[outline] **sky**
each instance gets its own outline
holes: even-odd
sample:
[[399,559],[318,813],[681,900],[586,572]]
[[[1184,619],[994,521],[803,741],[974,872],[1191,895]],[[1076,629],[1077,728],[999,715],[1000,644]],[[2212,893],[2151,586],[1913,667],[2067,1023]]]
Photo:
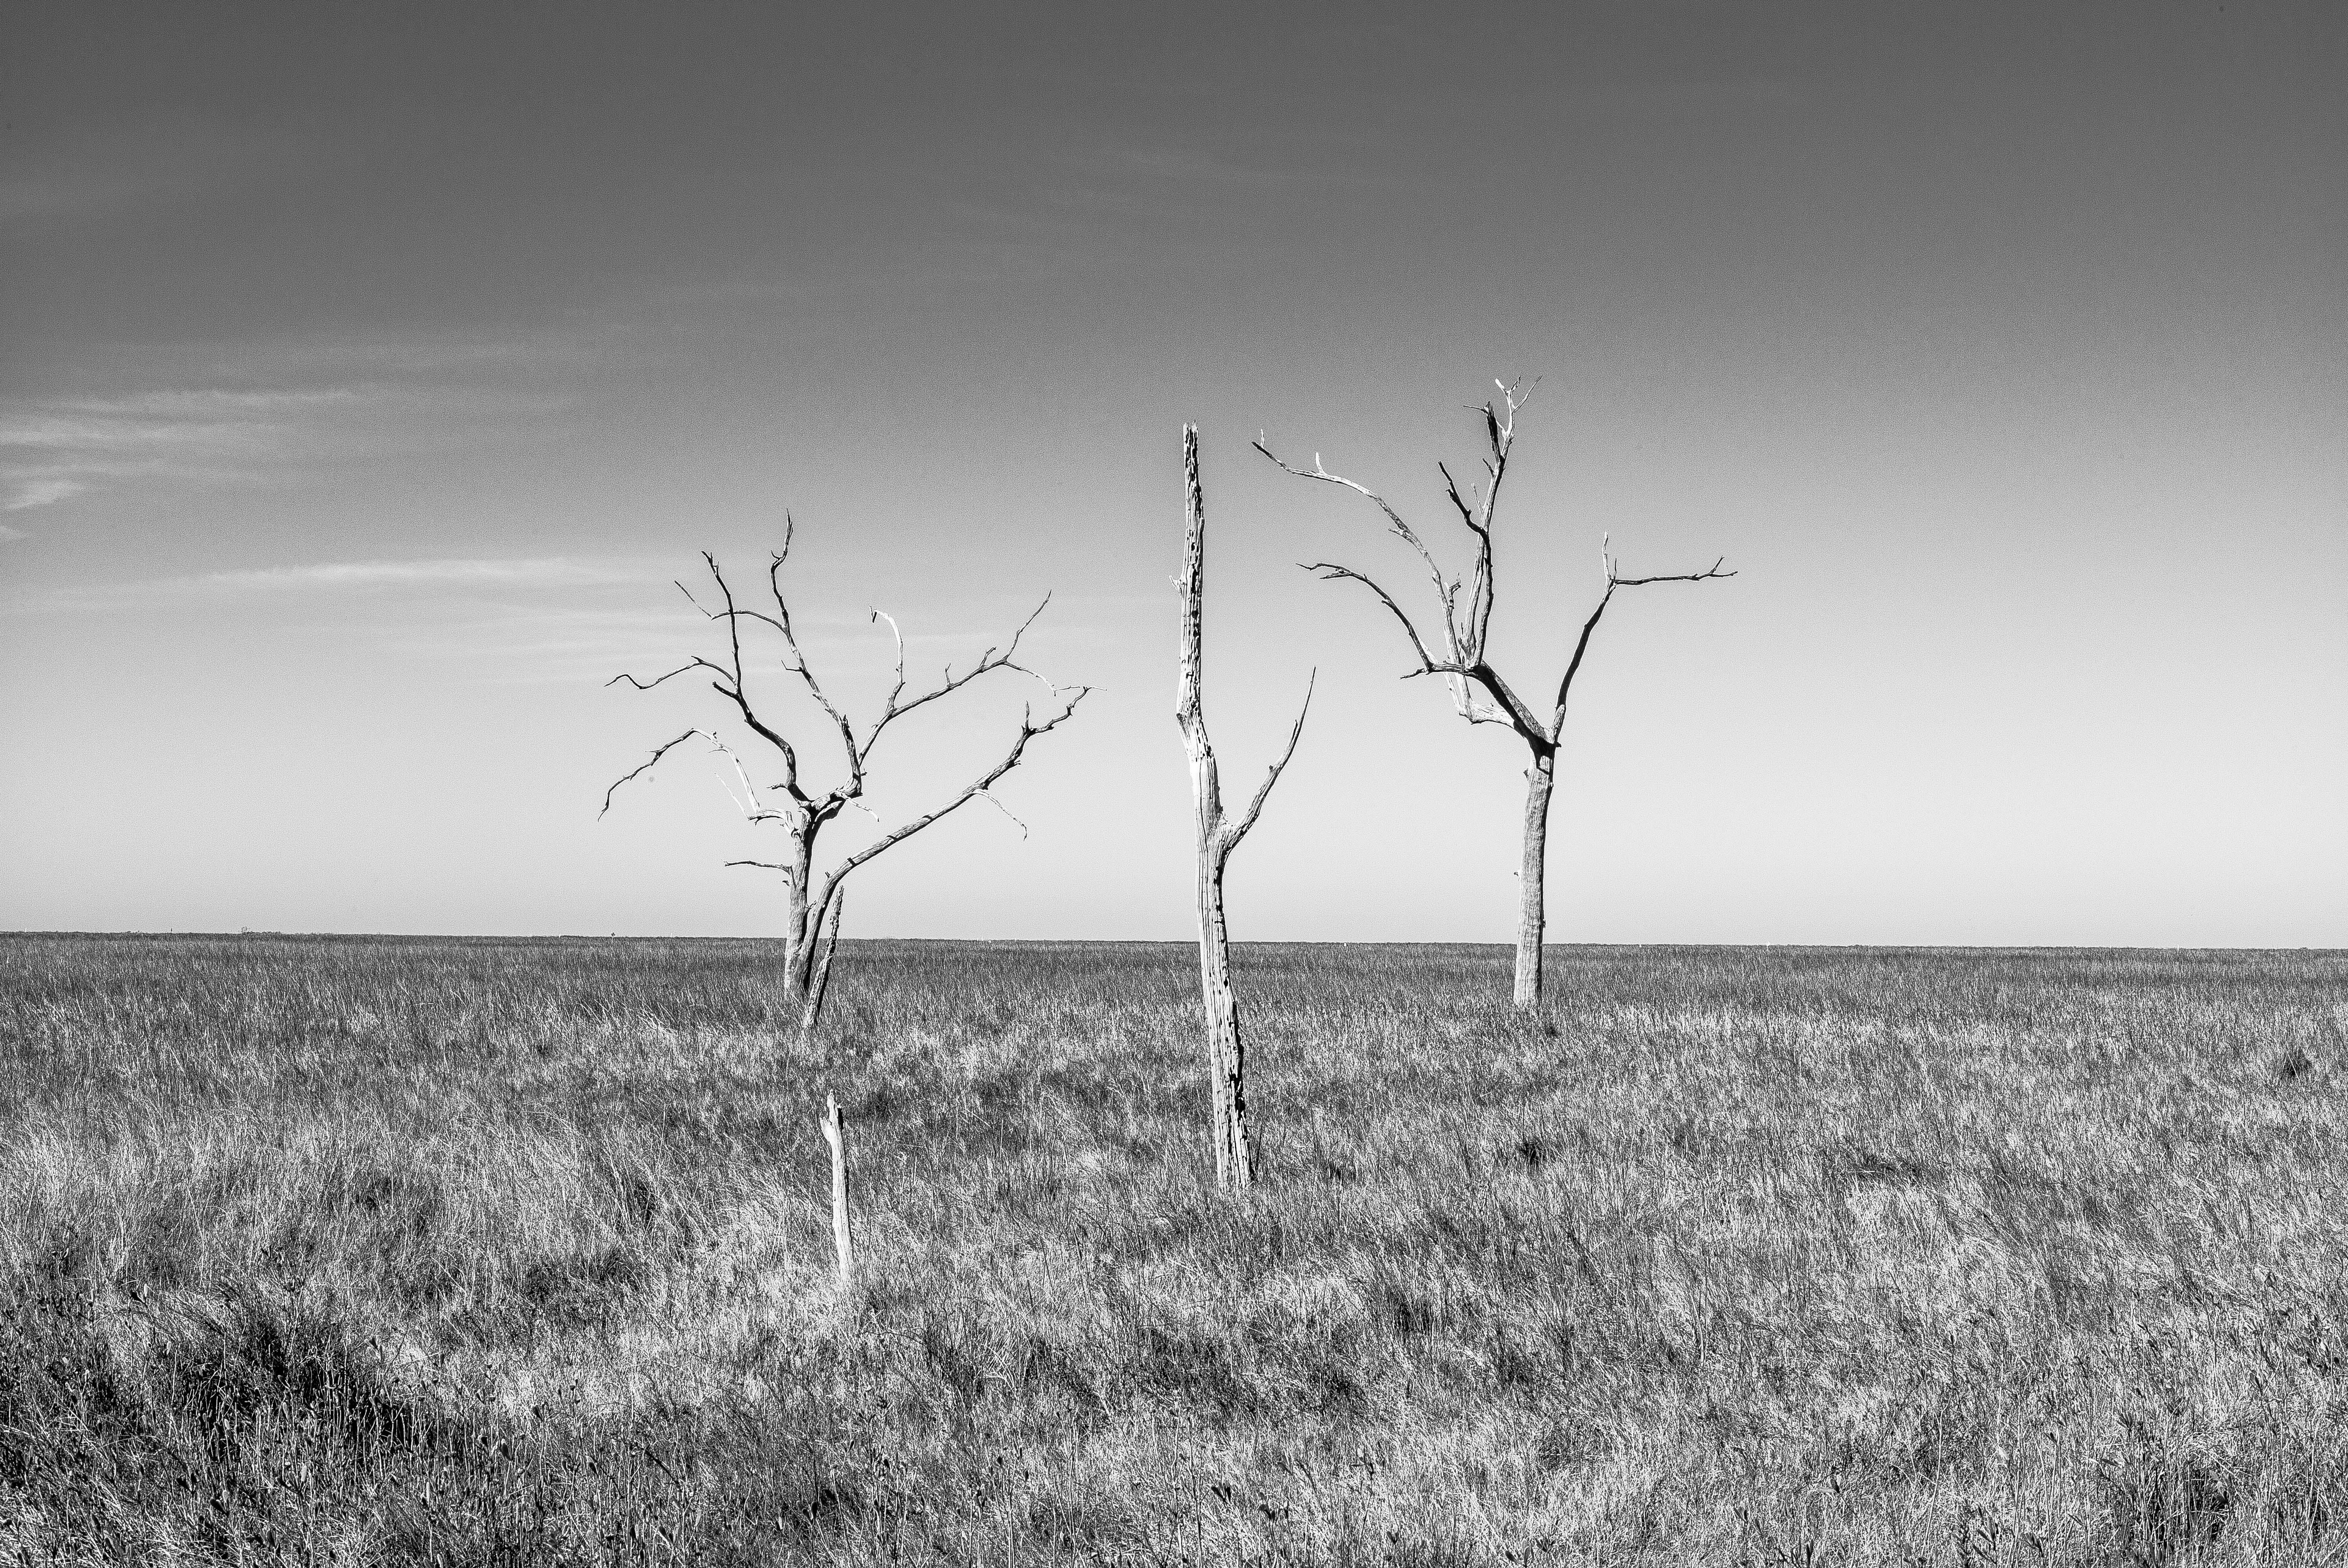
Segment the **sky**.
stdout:
[[[0,927],[775,935],[784,921],[766,829],[745,821],[720,756],[683,747],[599,813],[606,786],[677,732],[726,718],[706,688],[605,686],[714,650],[682,594],[706,550],[753,592],[792,518],[784,585],[826,687],[867,718],[887,688],[893,615],[915,680],[975,657],[1052,593],[1022,652],[1048,681],[1091,691],[994,794],[855,874],[849,936],[1169,939],[1191,934],[1188,776],[1173,718],[1183,423],[1201,426],[1210,523],[1207,710],[1230,789],[1251,789],[1318,671],[1298,756],[1230,871],[1238,939],[1509,941],[1526,756],[1505,729],[1464,725],[1368,595],[1296,569],[1333,559],[1427,593],[1367,502],[1278,473],[1251,440],[1371,485],[1463,566],[1437,465],[1471,466],[1495,377],[1532,384],[1499,512],[1493,661],[1521,687],[1554,685],[1612,549],[1629,573],[1729,565],[1735,578],[1621,595],[1596,635],[1566,724],[1548,867],[1552,941],[2348,947],[2348,11],[2234,1],[2196,5],[1255,6],[30,5],[12,13],[0,149]],[[1004,671],[890,731],[870,801],[885,824],[938,804],[999,756],[1037,687]],[[827,784],[837,761],[767,649],[756,688]],[[879,830],[850,816],[826,841],[842,855]]]

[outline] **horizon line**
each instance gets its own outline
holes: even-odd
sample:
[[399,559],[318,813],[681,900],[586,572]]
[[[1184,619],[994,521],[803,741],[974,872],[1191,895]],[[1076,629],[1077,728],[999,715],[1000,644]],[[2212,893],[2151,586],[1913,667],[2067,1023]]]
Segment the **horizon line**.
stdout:
[[[0,939],[255,939],[334,941],[504,943],[677,942],[723,944],[780,944],[780,936],[740,936],[559,933],[427,933],[309,931],[244,928],[235,930],[155,929],[87,930],[0,928]],[[1543,948],[1597,950],[1802,950],[1939,953],[2308,953],[2348,956],[2348,946],[2259,946],[2219,944],[2083,944],[1662,941],[1658,942],[1546,942]],[[840,946],[1035,947],[1195,947],[1197,937],[1172,938],[983,938],[841,937]],[[1233,939],[1232,948],[1473,948],[1512,954],[1516,944],[1506,940],[1355,940],[1302,938]]]

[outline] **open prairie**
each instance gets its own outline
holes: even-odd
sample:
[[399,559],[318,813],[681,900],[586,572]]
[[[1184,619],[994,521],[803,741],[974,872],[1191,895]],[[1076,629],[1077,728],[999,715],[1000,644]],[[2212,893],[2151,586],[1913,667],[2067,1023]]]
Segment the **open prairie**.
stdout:
[[[1507,954],[1488,948],[1245,947],[1237,951],[1264,1180],[1236,1204],[1216,1196],[1208,1167],[1194,951],[1181,946],[849,944],[817,1060],[797,1052],[758,942],[27,937],[0,938],[0,1561],[18,1563],[2305,1563],[2348,1560],[2347,957],[2338,953],[1559,948],[1546,1029],[1506,1009]],[[860,1271],[834,1285],[820,1108],[829,1091],[849,1116]]]

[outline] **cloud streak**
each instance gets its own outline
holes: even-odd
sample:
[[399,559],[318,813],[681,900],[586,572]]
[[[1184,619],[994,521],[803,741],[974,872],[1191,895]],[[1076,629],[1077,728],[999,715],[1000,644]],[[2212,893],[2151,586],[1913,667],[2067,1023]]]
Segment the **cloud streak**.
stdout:
[[[45,475],[22,471],[10,471],[7,477],[9,491],[5,501],[0,501],[0,511],[19,511],[53,504],[67,499],[88,487],[83,480],[63,475]],[[21,530],[9,529],[0,532],[0,538],[23,538]]]
[[217,572],[160,581],[147,586],[161,590],[194,594],[255,592],[282,593],[311,590],[422,587],[499,587],[547,588],[615,584],[640,580],[643,571],[609,561],[557,557],[530,559],[456,558],[412,560],[376,559]]
[[[160,480],[181,486],[261,485],[307,472],[330,474],[337,460],[393,450],[418,451],[469,443],[500,422],[544,417],[570,405],[568,395],[448,379],[403,382],[398,376],[455,367],[454,351],[443,347],[410,354],[395,347],[346,344],[319,352],[344,378],[323,385],[170,385],[112,395],[54,395],[0,404],[0,512],[51,507],[129,480]],[[512,357],[507,345],[479,345],[478,363]]]
[[516,559],[461,558],[404,561],[372,560],[214,573],[177,580],[201,590],[228,591],[254,590],[271,591],[432,585],[553,587],[612,584],[638,580],[643,573],[610,562],[566,558]]
[[379,559],[218,571],[180,577],[61,589],[14,606],[20,611],[72,611],[177,603],[209,603],[242,597],[290,598],[324,594],[415,589],[464,590],[469,589],[538,590],[637,584],[648,574],[643,564],[600,559],[558,558],[452,558],[407,560]]
[[113,398],[54,398],[0,411],[0,451],[15,456],[0,464],[0,510],[21,511],[55,505],[91,491],[106,481],[159,477],[194,483],[252,482],[261,466],[282,460],[297,433],[297,419],[323,408],[364,401],[365,394],[352,387],[289,392],[197,388],[162,390]]

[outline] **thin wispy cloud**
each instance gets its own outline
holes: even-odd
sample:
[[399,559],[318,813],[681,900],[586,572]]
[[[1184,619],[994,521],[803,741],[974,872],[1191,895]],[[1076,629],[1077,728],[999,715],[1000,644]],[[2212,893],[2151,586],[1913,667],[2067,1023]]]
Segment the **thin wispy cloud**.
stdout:
[[11,607],[24,612],[70,611],[175,603],[205,603],[255,597],[287,599],[321,595],[401,589],[469,590],[555,589],[638,584],[648,575],[642,564],[588,558],[448,558],[413,560],[378,559],[252,569],[60,589]]
[[376,389],[354,386],[291,390],[260,390],[213,388],[158,390],[129,396],[56,399],[46,405],[61,413],[118,419],[170,420],[278,416],[359,401],[372,395]]
[[624,583],[641,579],[642,570],[609,561],[568,558],[507,559],[490,558],[452,558],[415,560],[373,560],[325,563],[201,574],[154,585],[198,592],[226,593],[252,591],[289,592],[307,589],[433,586],[559,587]]
[[161,420],[46,414],[0,424],[0,446],[46,451],[124,453],[159,448],[249,448],[264,445],[279,427],[269,424],[247,421]]
[[363,401],[364,394],[350,388],[280,391],[178,387],[115,397],[64,397],[15,405],[0,411],[0,510],[23,511],[64,502],[110,482],[146,477],[200,484],[252,482],[289,453],[300,432],[299,420],[319,409]]
[[[0,405],[0,510],[23,513],[133,480],[193,486],[273,484],[309,472],[331,472],[337,460],[393,451],[428,451],[470,441],[504,420],[534,420],[571,406],[571,396],[510,385],[481,385],[460,379],[460,354],[445,344],[412,352],[385,345],[340,345],[341,363],[312,365],[342,374],[327,385],[168,385],[108,395],[61,395]],[[508,364],[507,345],[484,345],[470,364]],[[394,374],[423,374],[423,380],[391,380]]]
[[340,589],[433,585],[551,587],[613,584],[641,580],[641,569],[609,561],[565,558],[516,559],[458,558],[419,560],[369,560],[213,573],[178,580],[211,591],[289,591],[308,589]]
[[[49,475],[15,471],[7,475],[9,488],[5,500],[0,500],[0,510],[19,511],[53,504],[69,498],[88,487],[83,480],[64,475]],[[23,538],[21,530],[9,529],[0,532],[0,538]]]

